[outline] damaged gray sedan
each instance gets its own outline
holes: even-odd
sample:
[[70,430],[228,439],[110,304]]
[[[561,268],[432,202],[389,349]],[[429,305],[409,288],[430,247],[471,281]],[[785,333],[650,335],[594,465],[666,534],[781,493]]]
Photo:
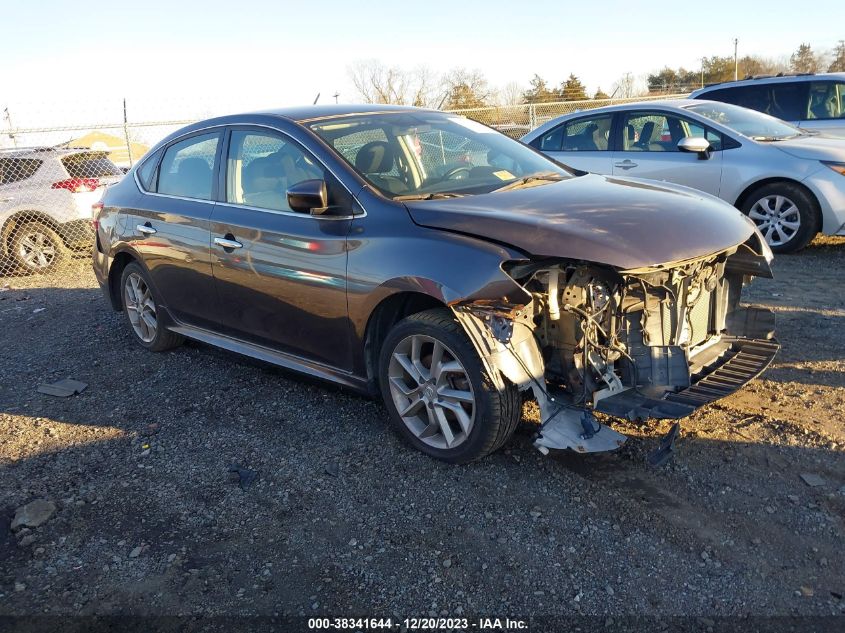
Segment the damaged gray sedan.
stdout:
[[436,458],[462,464],[500,449],[520,422],[524,397],[537,399],[543,418],[534,444],[541,450],[569,449],[584,453],[618,449],[626,438],[596,418],[596,412],[629,419],[678,419],[736,390],[763,371],[777,353],[772,312],[740,304],[741,288],[754,276],[770,277],[771,252],[752,223],[727,203],[684,187],[573,172],[494,130],[458,116],[418,109],[384,106],[329,106],[262,112],[207,120],[180,130],[163,141],[97,204],[94,268],[113,309],[125,311],[129,329],[141,345],[155,352],[170,349],[188,337],[384,398],[395,430],[415,447]]

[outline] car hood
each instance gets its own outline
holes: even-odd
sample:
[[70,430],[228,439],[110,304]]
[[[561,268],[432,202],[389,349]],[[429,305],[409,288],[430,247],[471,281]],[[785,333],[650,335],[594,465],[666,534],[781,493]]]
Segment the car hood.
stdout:
[[803,159],[836,161],[845,163],[845,139],[822,135],[808,135],[771,143],[769,144],[792,156]]
[[685,187],[636,179],[621,179],[589,174],[553,183],[502,192],[448,199],[406,202],[411,217],[418,225],[472,235],[509,245],[534,256],[564,257],[608,264],[624,270],[669,263],[715,253],[744,242],[754,233],[753,225],[737,210],[721,200]]

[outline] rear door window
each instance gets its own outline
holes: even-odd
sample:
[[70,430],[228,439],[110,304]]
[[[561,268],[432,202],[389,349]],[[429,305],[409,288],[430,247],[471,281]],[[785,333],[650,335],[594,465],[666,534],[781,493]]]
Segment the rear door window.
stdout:
[[6,158],[0,160],[0,185],[5,185],[23,181],[33,176],[43,162],[37,159]]
[[807,82],[793,82],[789,83],[776,83],[741,86],[717,89],[701,95],[701,99],[709,99],[729,103],[758,111],[788,121],[802,120],[806,118],[806,92]]
[[123,171],[110,160],[106,152],[85,152],[65,156],[61,160],[70,177],[73,178],[97,178],[109,176],[123,176]]
[[185,140],[174,143],[165,150],[159,170],[157,193],[203,200],[212,200],[214,179],[218,148],[220,141],[220,133],[210,133],[191,137]]
[[562,139],[562,151],[604,151],[609,150],[612,115],[608,114],[579,119],[568,122],[565,127]]

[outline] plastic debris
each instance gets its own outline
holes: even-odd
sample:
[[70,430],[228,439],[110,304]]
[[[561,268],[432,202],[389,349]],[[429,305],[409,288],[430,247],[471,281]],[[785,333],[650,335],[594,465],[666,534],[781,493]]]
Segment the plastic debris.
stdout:
[[87,383],[71,379],[63,379],[50,384],[40,384],[36,390],[40,393],[60,397],[68,397],[82,392],[88,387]]

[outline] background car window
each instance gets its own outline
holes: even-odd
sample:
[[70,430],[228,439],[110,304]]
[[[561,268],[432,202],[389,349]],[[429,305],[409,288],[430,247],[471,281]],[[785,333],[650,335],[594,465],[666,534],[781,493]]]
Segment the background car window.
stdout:
[[562,151],[603,151],[609,149],[609,138],[612,119],[612,115],[603,115],[572,121],[566,124],[562,140]]
[[626,116],[623,120],[623,147],[624,151],[661,152],[674,152],[679,151],[677,145],[680,140],[686,137],[695,137],[706,138],[714,151],[720,151],[723,146],[722,135],[688,119],[661,113],[640,113]]
[[0,159],[0,185],[5,185],[26,180],[34,175],[42,163],[42,160],[32,159],[22,159],[13,158],[9,159]]
[[709,142],[713,151],[719,151],[723,149],[723,140],[721,134],[692,121],[688,121],[681,119],[682,123],[686,125],[685,132],[685,136],[689,137],[704,138]]
[[705,99],[710,99],[741,106],[785,120],[790,121],[802,120],[806,118],[806,88],[807,82],[794,82],[790,83],[764,84],[734,87],[715,90],[701,96]]
[[673,127],[678,140],[683,137],[680,131],[680,124],[679,119],[659,113],[643,113],[641,114],[628,115],[624,118],[623,133],[623,151],[635,151],[654,152],[677,151],[676,141],[673,140]]
[[166,149],[159,171],[158,185],[157,189],[158,193],[207,200],[212,199],[214,169],[217,149],[220,138],[218,133],[190,137],[186,140],[175,143]]
[[542,135],[533,141],[531,145],[543,151],[560,151],[562,147],[563,136],[566,125],[560,125]]
[[227,164],[227,202],[272,210],[291,211],[287,201],[287,188],[305,180],[318,179],[325,180],[325,172],[317,161],[296,144],[277,135],[250,131],[236,130],[231,133]]
[[845,115],[845,104],[843,104],[843,96],[845,96],[845,83],[831,82],[810,82],[807,117],[807,119],[828,119],[843,118]]
[[123,171],[110,160],[106,152],[80,152],[82,153],[71,154],[62,158],[62,162],[70,177],[75,178],[97,178],[106,176],[123,175]]

